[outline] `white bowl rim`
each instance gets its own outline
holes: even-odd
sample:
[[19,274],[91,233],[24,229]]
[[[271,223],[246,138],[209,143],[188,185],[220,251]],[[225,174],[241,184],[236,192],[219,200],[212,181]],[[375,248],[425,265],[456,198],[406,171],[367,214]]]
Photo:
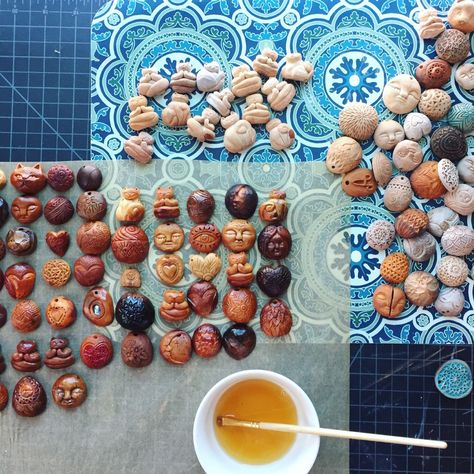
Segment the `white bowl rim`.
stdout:
[[[314,420],[312,425],[319,427],[319,419],[314,404],[302,388],[295,382],[289,378],[283,375],[273,371],[260,369],[248,369],[235,372],[223,378],[214,385],[209,390],[203,398],[196,412],[193,427],[193,442],[196,455],[201,466],[206,473],[208,463],[201,450],[198,428],[201,418],[207,417],[206,406],[218,395],[225,389],[240,381],[260,378],[278,383],[284,388],[296,392],[301,398],[303,402],[300,406],[300,410],[304,410],[305,414]],[[308,456],[306,464],[298,466],[301,474],[309,472],[316,460],[319,451],[320,441],[320,437],[314,436],[315,445],[312,451],[313,456]],[[249,473],[252,471],[253,465],[241,464],[246,467]],[[257,468],[263,465],[254,465]]]

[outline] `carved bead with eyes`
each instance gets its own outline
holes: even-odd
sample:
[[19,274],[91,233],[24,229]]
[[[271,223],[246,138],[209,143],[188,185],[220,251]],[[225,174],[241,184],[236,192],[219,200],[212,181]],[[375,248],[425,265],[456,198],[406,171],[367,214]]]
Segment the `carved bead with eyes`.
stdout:
[[172,253],[179,250],[182,246],[184,242],[184,233],[181,227],[176,223],[171,221],[160,224],[156,229],[154,233],[154,238],[153,238],[155,246],[160,250],[167,253]]
[[397,122],[393,120],[385,120],[380,123],[377,128],[374,134],[374,140],[377,146],[384,150],[391,150],[400,142],[405,138],[404,128]]
[[411,140],[404,140],[397,144],[393,152],[392,156],[394,165],[402,172],[406,172],[414,170],[423,160],[423,152],[421,147],[418,143]]
[[66,409],[75,408],[81,405],[85,400],[87,396],[87,387],[85,382],[78,374],[65,374],[57,379],[52,388],[52,394],[54,402],[60,407]]
[[47,180],[40,163],[38,163],[33,166],[25,166],[19,163],[10,175],[10,182],[20,193],[31,194],[35,194],[40,191],[46,186]]
[[419,102],[421,94],[421,87],[415,77],[407,74],[400,74],[389,81],[386,85],[383,92],[383,100],[387,108],[391,111],[397,114],[404,114],[413,111]]
[[29,224],[37,220],[41,216],[42,212],[42,206],[41,202],[37,197],[25,195],[17,197],[13,200],[11,208],[11,212],[13,216],[19,223],[24,224]]
[[5,272],[5,286],[7,291],[12,298],[19,299],[26,298],[33,290],[36,278],[36,273],[33,267],[25,263],[16,263],[7,268]]
[[216,225],[209,223],[205,223],[203,224],[199,224],[191,228],[189,236],[189,241],[192,248],[199,252],[204,253],[209,253],[215,251],[219,247],[221,240],[221,234],[219,230]]
[[143,204],[140,200],[140,195],[141,193],[139,189],[135,187],[136,188],[122,188],[122,198],[116,210],[116,219],[123,224],[136,224],[141,221],[145,213],[145,208]]
[[224,225],[222,232],[222,238],[224,246],[233,252],[245,252],[252,248],[256,239],[256,232],[254,226],[249,221],[242,219],[234,219]]
[[258,237],[258,247],[261,254],[265,257],[271,259],[278,260],[286,258],[291,251],[292,243],[291,235],[285,226],[269,224],[261,231]]
[[474,90],[474,63],[466,63],[458,68],[455,74],[455,78],[460,87],[468,91]]
[[474,0],[456,0],[449,10],[448,15],[448,21],[451,27],[461,31],[465,33],[469,33],[474,32]]

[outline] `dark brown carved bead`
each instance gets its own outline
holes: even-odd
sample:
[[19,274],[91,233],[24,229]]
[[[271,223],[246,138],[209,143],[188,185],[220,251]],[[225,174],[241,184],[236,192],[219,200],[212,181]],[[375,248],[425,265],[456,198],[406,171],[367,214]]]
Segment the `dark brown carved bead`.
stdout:
[[51,250],[53,252],[58,256],[63,257],[66,253],[69,247],[70,241],[70,237],[68,232],[64,230],[55,232],[53,231],[47,231],[45,239],[48,246]]
[[75,260],[74,267],[74,277],[79,284],[86,287],[96,285],[102,280],[105,272],[105,267],[103,262],[99,256],[88,255],[84,255]]
[[251,186],[244,184],[236,184],[227,191],[225,198],[225,205],[230,214],[235,217],[241,219],[249,219],[254,213],[258,203],[258,197],[256,192]]
[[164,319],[171,322],[176,322],[181,321],[187,318],[191,312],[186,296],[183,291],[173,290],[166,290],[163,295],[163,301],[160,306],[160,316]]
[[275,225],[269,224],[260,233],[258,237],[258,247],[261,254],[265,257],[271,259],[278,260],[286,258],[291,251],[292,243],[291,233],[282,225]]
[[223,335],[223,346],[228,355],[236,360],[240,360],[249,356],[256,346],[256,335],[253,329],[245,324],[234,324],[225,331]]
[[48,324],[54,329],[63,329],[69,327],[75,322],[76,316],[76,311],[74,303],[69,299],[63,296],[59,296],[50,300],[45,313]]
[[112,251],[116,259],[120,262],[130,264],[134,264],[142,262],[147,257],[149,248],[149,243],[147,235],[140,227],[133,225],[129,226],[121,226],[112,237]]
[[2,197],[0,197],[0,227],[2,227],[8,219],[9,215],[9,207],[7,201]]
[[467,141],[462,131],[454,127],[448,126],[442,126],[434,131],[431,136],[430,145],[432,153],[440,160],[443,159],[448,159],[454,162],[459,161],[467,155],[468,148]]
[[63,196],[55,196],[48,200],[45,205],[44,210],[44,215],[46,219],[50,224],[55,225],[61,225],[66,223],[73,217],[74,213],[74,206],[70,200]]
[[144,331],[153,324],[155,317],[155,310],[151,301],[145,296],[139,293],[126,292],[118,299],[115,309],[115,316],[118,323],[124,328],[135,331]]
[[70,189],[74,184],[74,174],[72,170],[67,166],[63,164],[58,164],[52,166],[48,171],[47,176],[47,180],[52,189],[58,192],[64,192]]
[[46,177],[43,172],[40,162],[33,166],[25,166],[19,163],[11,174],[10,179],[11,184],[21,193],[28,194],[35,194],[43,189],[46,185]]
[[153,356],[153,347],[149,337],[145,333],[137,332],[129,332],[122,342],[121,351],[121,356],[124,363],[128,366],[134,368],[141,368],[147,366],[152,362]]
[[81,359],[86,366],[92,369],[99,369],[104,367],[109,364],[113,357],[113,346],[111,340],[106,336],[98,333],[94,333],[84,339],[80,347],[80,355]]
[[22,299],[27,297],[34,289],[36,277],[36,272],[28,263],[16,263],[7,268],[5,274],[5,287],[10,296],[15,299]]
[[45,356],[44,363],[48,368],[53,369],[63,369],[69,367],[75,363],[75,358],[69,346],[69,342],[68,338],[64,337],[52,337],[50,341],[50,349],[46,352]]
[[218,228],[213,224],[199,224],[191,228],[189,236],[189,242],[192,248],[199,252],[204,253],[209,253],[215,251],[219,247],[221,240],[221,234]]
[[76,206],[76,211],[79,216],[84,219],[88,221],[97,221],[102,219],[105,217],[107,210],[107,203],[102,193],[95,191],[86,191],[80,195],[77,201]]
[[247,288],[239,288],[235,289],[231,289],[223,298],[222,308],[225,315],[232,321],[239,323],[248,323],[252,319],[256,312],[257,308],[257,300],[255,294]]
[[207,316],[211,314],[217,306],[218,298],[218,290],[212,283],[205,281],[200,281],[192,284],[188,290],[187,294],[187,298],[192,310],[193,311],[200,316]]
[[16,227],[9,230],[6,236],[6,244],[7,248],[13,255],[18,256],[25,256],[30,254],[34,252],[36,248],[37,244],[37,240],[36,235],[32,230],[26,227]]
[[37,220],[42,214],[42,205],[40,200],[35,196],[24,195],[15,198],[12,203],[11,210],[12,216],[20,223],[25,225],[30,224]]
[[197,355],[203,358],[210,358],[216,356],[220,352],[222,345],[222,337],[219,330],[216,326],[207,323],[198,327],[195,331],[192,338],[193,349]]
[[208,222],[212,216],[215,208],[215,202],[213,197],[211,193],[206,190],[194,190],[189,196],[187,200],[187,211],[189,216],[191,220],[197,224],[200,224]]
[[169,363],[180,365],[184,364],[190,360],[192,353],[192,342],[190,336],[184,331],[177,329],[170,331],[163,336],[160,342],[160,354]]
[[1,374],[6,370],[6,366],[4,358],[1,352],[1,346],[0,348],[0,374]]
[[158,187],[156,191],[156,195],[154,203],[154,214],[156,218],[161,219],[167,219],[176,218],[180,216],[180,211],[178,201],[174,197],[174,190],[170,187],[166,188],[162,188]]
[[4,305],[0,304],[0,329],[6,324],[7,318],[7,311]]
[[274,337],[280,337],[289,333],[292,326],[292,315],[287,305],[281,299],[273,299],[262,308],[260,318],[260,326],[262,330],[267,336]]
[[279,265],[275,267],[268,265],[260,268],[257,273],[256,280],[259,287],[267,296],[273,297],[277,297],[286,292],[291,282],[291,278],[292,276],[290,271],[285,265]]
[[100,170],[96,166],[90,165],[84,165],[79,168],[77,175],[77,181],[79,186],[85,191],[95,191],[99,189],[102,183],[102,174]]
[[18,415],[26,417],[34,417],[40,415],[46,408],[47,399],[46,398],[46,394],[42,385],[38,380],[31,376],[25,376],[18,381],[14,389],[12,399],[12,404],[13,408]]
[[6,246],[3,240],[3,239],[0,238],[0,261],[5,257],[6,251]]
[[78,374],[64,374],[56,380],[52,388],[52,397],[57,406],[67,409],[79,407],[87,399],[87,387],[85,382]]
[[101,221],[95,221],[93,222],[88,222],[80,226],[76,235],[76,242],[81,251],[86,254],[99,255],[105,252],[110,247],[111,235],[109,227],[107,224]]
[[22,340],[17,344],[16,348],[16,352],[12,354],[11,360],[11,364],[14,369],[18,371],[25,372],[33,372],[41,368],[41,355],[39,354],[36,342],[32,340]]
[[27,333],[35,330],[41,325],[41,311],[37,304],[31,300],[23,300],[17,303],[12,312],[11,317],[11,321],[12,325],[17,331]]
[[8,391],[5,385],[1,383],[0,384],[0,412],[1,412],[5,409],[7,405],[9,400],[9,396]]
[[2,270],[0,268],[0,291],[2,290],[4,285],[5,279],[5,277]]
[[105,289],[101,287],[96,287],[89,290],[84,298],[83,307],[83,313],[88,320],[95,325],[104,327],[112,323],[114,316],[114,310],[112,298],[109,292]]

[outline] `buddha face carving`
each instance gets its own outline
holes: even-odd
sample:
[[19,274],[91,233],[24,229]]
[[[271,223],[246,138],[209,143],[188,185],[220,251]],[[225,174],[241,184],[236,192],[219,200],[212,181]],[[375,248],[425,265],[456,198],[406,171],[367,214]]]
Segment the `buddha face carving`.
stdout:
[[289,232],[283,225],[275,225],[269,224],[260,233],[258,237],[258,247],[261,254],[266,258],[278,260],[286,258],[291,250],[292,244],[291,234]]
[[53,386],[52,391],[53,400],[59,407],[68,409],[69,408],[75,408],[81,405],[85,400],[87,396],[87,388],[83,379],[79,376],[75,374],[65,374],[57,379]]
[[250,249],[254,244],[256,237],[256,232],[254,226],[246,220],[240,219],[234,219],[223,226],[222,235],[222,239],[224,246],[233,252],[244,252]]
[[469,91],[474,89],[474,63],[468,63],[459,67],[456,72],[455,76],[456,80],[460,86],[464,89]]
[[27,195],[15,198],[12,203],[11,212],[13,216],[19,223],[24,224],[29,224],[35,221],[41,216],[42,212],[42,206],[40,201],[37,197],[33,196],[25,196]]
[[171,253],[176,251],[180,249],[184,242],[184,233],[182,229],[179,225],[174,222],[167,222],[159,225],[156,229],[154,235],[154,242],[156,247],[160,250],[167,253]]
[[421,93],[421,88],[417,80],[412,76],[405,74],[401,74],[390,80],[386,85],[383,92],[383,100],[388,109],[397,114],[404,114],[412,111],[417,105],[420,99]]
[[453,28],[457,29],[465,33],[469,33],[474,31],[474,0],[457,0],[452,6],[448,13],[448,20],[450,24]]
[[375,132],[374,137],[375,142],[377,146],[384,150],[390,150],[394,148],[397,144],[403,140],[405,136],[403,128],[399,123],[393,120],[387,120],[381,122],[378,126]]

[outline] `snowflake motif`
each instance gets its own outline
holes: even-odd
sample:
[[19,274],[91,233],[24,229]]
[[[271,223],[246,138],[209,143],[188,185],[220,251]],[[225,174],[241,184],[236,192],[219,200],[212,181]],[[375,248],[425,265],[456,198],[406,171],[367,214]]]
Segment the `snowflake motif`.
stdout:
[[356,235],[352,234],[350,237],[352,251],[352,255],[358,254],[360,257],[358,261],[351,260],[350,267],[350,274],[352,279],[362,279],[368,282],[371,272],[379,267],[379,263],[376,255],[378,253],[367,245],[363,236],[361,235]]
[[424,315],[420,315],[417,319],[418,324],[420,327],[424,327],[428,325],[430,321],[429,317],[427,315],[423,314]]
[[336,256],[331,266],[331,268],[338,271],[344,275],[344,280],[347,281],[349,280],[349,267],[350,265],[347,259],[348,252],[350,248],[350,237],[349,232],[344,232],[343,237],[340,242],[331,245],[332,253]]
[[243,13],[239,13],[236,17],[236,23],[241,26],[245,25],[248,21],[248,17],[247,15]]
[[120,21],[120,17],[118,14],[114,13],[110,15],[108,19],[108,23],[113,26],[116,26]]
[[338,68],[329,70],[335,81],[341,80],[334,84],[330,91],[339,94],[343,99],[343,104],[354,101],[366,103],[369,93],[375,92],[379,92],[380,89],[375,82],[369,80],[375,78],[381,69],[370,67],[367,61],[366,55],[360,59],[356,59],[354,65],[354,60],[343,56],[342,62]]
[[116,149],[117,151],[120,147],[120,142],[118,139],[114,138],[108,142],[108,144],[109,148],[115,151]]
[[467,321],[466,321],[469,325],[474,327],[474,315],[470,315],[469,317],[468,315]]
[[435,332],[434,337],[434,343],[439,344],[465,344],[465,342],[462,333],[458,332],[454,332],[451,327],[446,327],[444,331],[439,331]]
[[284,16],[284,22],[289,26],[290,26],[296,23],[297,19],[296,15],[293,13],[291,12]]

